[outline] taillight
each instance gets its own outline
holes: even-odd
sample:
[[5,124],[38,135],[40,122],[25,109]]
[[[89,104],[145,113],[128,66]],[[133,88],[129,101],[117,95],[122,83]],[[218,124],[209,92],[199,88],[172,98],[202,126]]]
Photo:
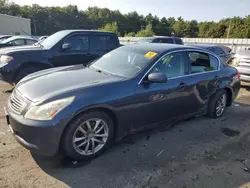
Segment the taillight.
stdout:
[[240,73],[238,71],[237,74],[238,79],[240,79]]

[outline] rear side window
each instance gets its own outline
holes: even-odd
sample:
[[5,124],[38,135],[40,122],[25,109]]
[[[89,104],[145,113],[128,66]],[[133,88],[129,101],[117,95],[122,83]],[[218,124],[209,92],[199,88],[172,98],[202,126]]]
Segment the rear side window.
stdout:
[[214,68],[216,71],[219,67],[219,63],[218,59],[214,56],[213,55],[209,55],[210,59],[210,66]]
[[152,43],[164,43],[173,44],[173,42],[174,44],[173,39],[169,38],[157,38],[153,40]]
[[98,35],[94,35],[93,38],[93,46],[94,50],[99,51],[103,51],[107,50],[107,36]]
[[26,40],[26,44],[28,45],[32,45],[33,44],[37,42],[33,40]]
[[177,38],[175,38],[175,43],[177,44],[181,44],[182,46],[183,42],[181,39]]
[[191,74],[197,73],[210,71],[217,70],[219,62],[218,62],[217,58],[206,53],[200,52],[188,52],[189,61],[191,65]]
[[112,50],[118,47],[119,41],[118,43],[118,38],[116,36],[110,35],[111,36],[107,36],[107,48],[108,50]]

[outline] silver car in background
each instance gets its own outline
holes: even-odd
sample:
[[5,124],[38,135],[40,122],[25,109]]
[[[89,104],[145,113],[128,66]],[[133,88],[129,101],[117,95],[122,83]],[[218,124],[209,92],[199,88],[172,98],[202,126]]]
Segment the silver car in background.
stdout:
[[236,68],[240,74],[241,81],[250,82],[250,50],[239,50],[228,63]]

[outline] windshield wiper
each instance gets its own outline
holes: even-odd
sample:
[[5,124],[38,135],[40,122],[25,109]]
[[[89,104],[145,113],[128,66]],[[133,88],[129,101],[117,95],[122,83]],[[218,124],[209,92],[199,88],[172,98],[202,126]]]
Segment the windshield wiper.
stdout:
[[38,42],[33,45],[38,46],[39,46],[43,48],[45,47],[40,43]]
[[102,70],[95,68],[89,66],[88,68],[95,70],[97,72],[105,74],[111,76],[112,74]]

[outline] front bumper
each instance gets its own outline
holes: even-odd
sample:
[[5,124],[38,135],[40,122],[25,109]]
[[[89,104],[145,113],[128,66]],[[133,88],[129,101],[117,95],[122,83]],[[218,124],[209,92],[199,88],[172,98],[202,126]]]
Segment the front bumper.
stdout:
[[7,123],[13,135],[17,141],[18,142],[24,147],[28,149],[32,152],[45,156],[52,156],[56,154],[58,152],[60,143],[61,136],[65,125],[63,122],[59,122],[55,124],[49,121],[41,121],[29,120],[25,119],[22,115],[17,115],[11,112],[6,108],[5,109]]

